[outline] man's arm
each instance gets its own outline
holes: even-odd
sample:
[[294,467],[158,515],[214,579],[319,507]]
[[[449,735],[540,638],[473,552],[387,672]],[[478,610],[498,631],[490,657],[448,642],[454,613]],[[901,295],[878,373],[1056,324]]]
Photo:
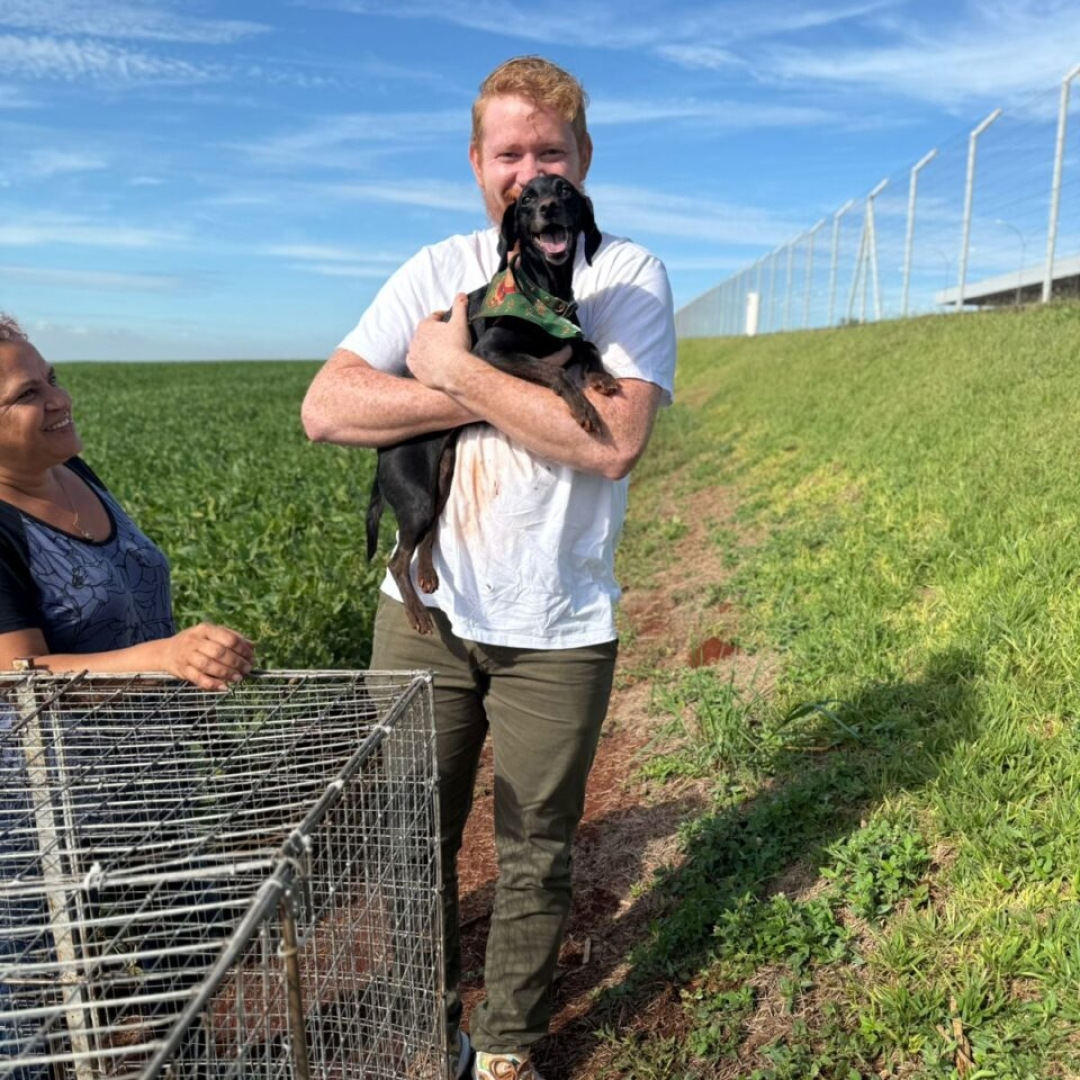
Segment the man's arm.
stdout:
[[407,360],[416,382],[449,399],[475,419],[487,421],[533,453],[556,462],[618,480],[629,473],[647,445],[663,394],[660,387],[644,380],[623,378],[618,392],[611,396],[585,391],[605,426],[600,434],[588,434],[572,418],[564,403],[548,389],[496,370],[470,353],[465,296],[456,298],[447,323],[434,316],[423,321],[414,335]]
[[393,444],[410,437],[474,422],[478,417],[448,396],[417,381],[375,369],[362,358],[348,350],[340,348],[334,352],[315,377],[304,399],[301,413],[304,430],[311,440],[354,446],[379,447]]

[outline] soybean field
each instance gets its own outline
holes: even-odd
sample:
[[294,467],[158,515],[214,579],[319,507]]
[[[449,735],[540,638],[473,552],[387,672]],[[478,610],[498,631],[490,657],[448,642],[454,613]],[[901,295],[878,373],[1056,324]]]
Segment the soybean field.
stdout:
[[366,667],[370,653],[370,626],[386,550],[369,565],[365,555],[364,520],[374,452],[309,443],[300,426],[300,404],[318,365],[313,362],[224,362],[220,363],[131,363],[58,365],[58,377],[74,396],[74,412],[84,443],[83,457],[120,499],[139,526],[167,552],[173,569],[174,604],[179,627],[205,619],[227,624],[249,635],[257,644],[260,667]]

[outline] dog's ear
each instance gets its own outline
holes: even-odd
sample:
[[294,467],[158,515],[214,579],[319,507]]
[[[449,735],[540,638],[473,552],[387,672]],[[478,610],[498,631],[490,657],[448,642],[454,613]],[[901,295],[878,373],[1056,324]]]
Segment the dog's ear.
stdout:
[[518,241],[517,218],[517,200],[504,210],[498,245],[498,252],[500,260],[498,269],[499,273],[507,268],[509,255]]
[[586,196],[581,196],[584,206],[581,226],[585,236],[585,246],[584,251],[587,263],[591,266],[592,260],[602,241],[602,235],[596,224],[591,200]]

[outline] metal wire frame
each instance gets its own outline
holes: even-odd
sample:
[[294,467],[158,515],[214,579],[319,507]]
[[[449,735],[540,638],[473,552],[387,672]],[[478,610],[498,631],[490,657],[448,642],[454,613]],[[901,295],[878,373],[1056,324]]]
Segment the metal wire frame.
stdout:
[[184,1077],[425,1078],[445,1075],[439,858],[431,679],[425,672],[262,672],[220,696],[174,680],[143,676],[0,676],[0,1077],[11,1080]]

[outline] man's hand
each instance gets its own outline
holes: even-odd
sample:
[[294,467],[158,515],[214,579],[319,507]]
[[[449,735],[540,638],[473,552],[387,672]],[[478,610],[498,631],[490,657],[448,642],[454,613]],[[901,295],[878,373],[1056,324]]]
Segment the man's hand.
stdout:
[[[471,352],[472,341],[468,324],[468,296],[458,293],[449,312],[449,319],[444,321],[446,312],[436,312],[422,321],[415,331],[406,359],[407,365],[414,377],[426,387],[452,394],[461,381],[461,376],[482,363]],[[573,358],[573,349],[568,345],[537,361],[564,368]]]
[[426,318],[418,326],[411,341],[406,360],[409,369],[416,379],[428,388],[445,391],[456,384],[455,374],[462,366],[479,363],[470,353],[471,340],[467,315],[467,295],[459,294],[454,300],[448,321],[443,321],[445,313],[437,312]]

